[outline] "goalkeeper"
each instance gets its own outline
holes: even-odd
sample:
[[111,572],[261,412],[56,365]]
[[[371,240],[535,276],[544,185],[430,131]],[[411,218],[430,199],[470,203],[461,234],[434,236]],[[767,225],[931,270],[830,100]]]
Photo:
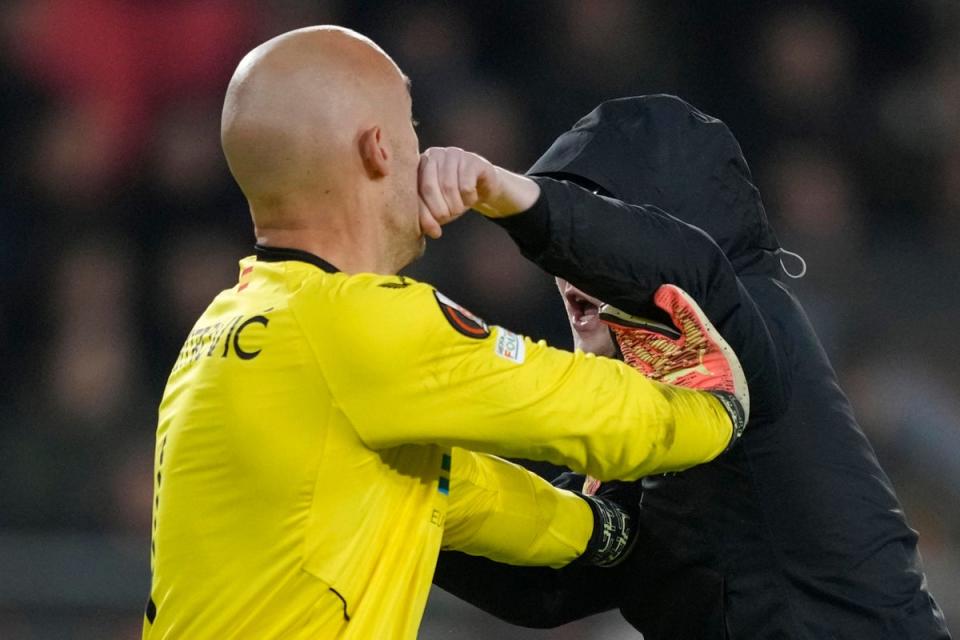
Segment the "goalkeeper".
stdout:
[[250,205],[257,241],[255,255],[242,260],[238,284],[216,296],[188,336],[170,375],[159,411],[155,460],[151,584],[143,631],[144,638],[414,638],[441,545],[523,565],[612,564],[622,558],[630,542],[630,514],[613,502],[560,490],[489,453],[546,460],[607,480],[677,470],[708,461],[733,444],[745,423],[748,398],[739,365],[682,293],[665,288],[665,312],[697,317],[683,339],[705,343],[712,371],[684,379],[699,391],[654,383],[616,360],[559,351],[488,324],[428,286],[394,274],[424,251],[423,231],[438,235],[429,207],[446,197],[450,219],[473,205],[495,216],[521,212],[539,199],[537,183],[478,160],[455,166],[458,187],[439,189],[421,164],[406,78],[376,44],[344,28],[323,27],[291,31],[260,46],[241,61],[226,93],[221,138],[228,164]]
[[[547,627],[615,608],[649,640],[794,639],[949,639],[943,616],[926,587],[914,532],[908,525],[889,479],[883,472],[800,305],[779,277],[781,252],[738,143],[724,123],[671,96],[646,96],[606,101],[557,140],[531,170],[544,194],[531,210],[499,220],[530,259],[561,278],[560,286],[578,348],[611,355],[616,349],[600,316],[601,300],[635,314],[657,316],[651,301],[664,281],[679,284],[694,297],[739,356],[749,382],[752,406],[750,425],[739,445],[717,460],[680,474],[651,476],[638,483],[601,483],[598,493],[642,505],[635,553],[611,572],[574,567],[558,571],[509,567],[457,554],[442,554],[436,583],[504,619],[528,626]],[[624,357],[648,373],[671,379],[646,353],[635,353],[621,318],[611,317]],[[558,483],[581,488],[584,477],[566,475]],[[636,205],[596,196],[599,191]]]

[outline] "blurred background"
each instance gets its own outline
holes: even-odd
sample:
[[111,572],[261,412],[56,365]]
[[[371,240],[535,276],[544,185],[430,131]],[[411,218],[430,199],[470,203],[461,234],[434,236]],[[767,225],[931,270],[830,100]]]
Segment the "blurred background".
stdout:
[[[807,275],[790,283],[813,318],[862,422],[917,529],[931,589],[954,626],[960,618],[960,340],[960,4],[955,0],[851,0],[828,2],[564,0],[421,2],[264,0],[5,0],[0,7],[0,217],[0,573],[0,639],[137,639],[147,590],[152,463],[156,409],[170,367],[191,324],[216,292],[235,283],[237,260],[251,252],[251,225],[240,193],[231,180],[219,149],[219,112],[227,81],[242,55],[259,42],[292,28],[328,21],[355,28],[381,43],[411,78],[422,145],[460,145],[510,169],[525,170],[553,139],[603,99],[646,93],[674,93],[727,122],[740,140],[783,246],[806,257]],[[500,229],[469,217],[451,227],[409,271],[488,319],[569,349],[569,331],[551,278],[525,262]],[[424,638],[640,638],[613,614],[548,632],[530,632],[503,625],[435,590],[420,635]]]

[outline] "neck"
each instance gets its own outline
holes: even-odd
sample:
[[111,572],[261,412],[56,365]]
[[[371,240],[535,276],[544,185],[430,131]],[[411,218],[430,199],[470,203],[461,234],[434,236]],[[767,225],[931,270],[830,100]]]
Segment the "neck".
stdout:
[[320,257],[347,274],[358,273],[395,274],[415,256],[403,255],[397,234],[388,229],[382,217],[373,214],[380,209],[361,197],[356,189],[351,202],[326,203],[319,205],[316,198],[309,199],[309,207],[303,199],[298,203],[287,200],[282,208],[275,205],[271,207],[251,206],[257,243],[263,246],[298,249]]
[[267,247],[298,249],[318,256],[336,267],[345,274],[366,273],[394,274],[398,270],[387,262],[374,247],[360,245],[321,233],[303,230],[256,228],[256,244]]

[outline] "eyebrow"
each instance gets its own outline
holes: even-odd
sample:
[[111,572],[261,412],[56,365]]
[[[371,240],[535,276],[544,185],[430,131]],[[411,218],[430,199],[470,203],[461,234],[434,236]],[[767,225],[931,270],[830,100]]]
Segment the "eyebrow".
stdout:
[[412,82],[410,78],[404,74],[403,77],[408,94],[412,96]]

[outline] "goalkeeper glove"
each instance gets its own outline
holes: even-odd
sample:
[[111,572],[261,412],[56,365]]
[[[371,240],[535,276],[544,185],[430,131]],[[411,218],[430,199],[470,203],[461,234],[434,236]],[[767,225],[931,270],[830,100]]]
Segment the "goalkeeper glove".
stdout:
[[640,483],[627,483],[615,481],[604,483],[597,495],[588,495],[577,488],[583,486],[586,478],[582,475],[568,472],[561,475],[552,482],[554,486],[571,491],[583,499],[590,506],[593,516],[593,531],[584,551],[573,564],[606,567],[611,567],[620,563],[628,556],[636,540],[636,523],[640,502]]
[[599,318],[611,328],[625,362],[648,377],[664,383],[710,392],[718,398],[734,424],[728,450],[742,434],[749,418],[749,394],[745,376],[736,355],[693,299],[678,286],[667,284],[658,288],[653,297],[654,304],[668,314],[676,328],[626,313],[609,305],[602,305],[599,310]]

